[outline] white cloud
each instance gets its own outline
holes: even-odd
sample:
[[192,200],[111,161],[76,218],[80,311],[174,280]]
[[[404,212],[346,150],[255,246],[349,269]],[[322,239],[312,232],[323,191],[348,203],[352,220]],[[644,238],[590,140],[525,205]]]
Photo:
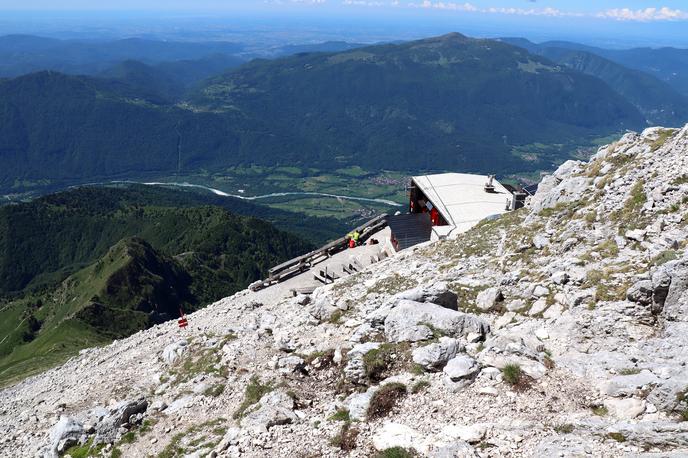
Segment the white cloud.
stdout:
[[574,16],[582,16],[578,13],[566,12],[558,9],[549,7],[545,8],[514,8],[494,7],[482,8],[470,3],[461,3],[425,0],[420,3],[409,3],[408,6],[418,8],[447,10],[484,13],[493,14],[503,14],[529,16],[549,16],[553,17]]
[[[457,1],[431,0],[406,1],[400,0],[335,0],[331,3],[338,3],[345,6],[405,8],[430,9],[474,13],[512,15],[525,16],[562,17],[594,17],[622,21],[636,21],[640,22],[661,21],[681,21],[688,20],[688,11],[666,7],[651,7],[642,9],[616,8],[598,12],[584,13],[559,9],[551,7],[533,8],[509,7],[488,7],[478,6],[473,3]],[[289,4],[322,5],[328,4],[328,0],[264,0],[265,3],[279,4],[284,5]],[[537,0],[528,0],[529,3],[535,3]]]
[[634,10],[628,8],[612,9],[598,13],[596,17],[614,19],[620,21],[638,21],[642,22],[659,21],[688,20],[688,12],[682,10],[665,7],[659,8],[649,8]]

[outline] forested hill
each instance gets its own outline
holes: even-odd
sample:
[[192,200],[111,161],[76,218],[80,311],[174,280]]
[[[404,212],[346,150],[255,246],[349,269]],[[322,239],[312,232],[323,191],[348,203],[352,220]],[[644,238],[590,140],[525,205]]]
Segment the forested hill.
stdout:
[[456,33],[446,36],[401,44],[380,45],[334,53],[302,54],[272,61],[258,60],[209,81],[185,102],[169,101],[163,94],[172,92],[159,68],[129,63],[104,78],[65,75],[53,72],[42,72],[0,82],[0,191],[8,192],[27,183],[48,182],[55,185],[123,177],[157,176],[202,170],[216,171],[240,164],[300,165],[328,170],[356,164],[372,170],[389,169],[403,170],[440,169],[505,173],[549,169],[598,137],[644,127],[644,118],[634,106],[599,79],[556,64],[524,49],[495,41],[470,39]]
[[431,166],[464,170],[494,170],[496,163],[501,171],[548,166],[547,158],[527,165],[513,153],[514,146],[535,143],[553,143],[582,142],[584,138],[643,126],[644,119],[633,106],[598,79],[566,68],[514,46],[490,40],[475,40],[456,33],[445,36],[401,44],[379,45],[332,54],[320,53],[299,55],[274,61],[256,60],[211,81],[192,99],[195,105],[212,111],[241,112],[250,117],[266,121],[272,128],[318,144],[317,161],[352,162],[371,168],[385,167],[418,168]]
[[46,196],[29,203],[0,207],[0,293],[16,292],[28,287],[48,284],[96,260],[121,239],[134,236],[142,238],[155,249],[168,256],[195,254],[217,264],[214,269],[223,273],[222,289],[224,293],[238,290],[265,274],[269,267],[308,250],[312,245],[293,235],[277,230],[269,223],[255,218],[240,216],[216,206],[201,205],[181,192],[167,191],[174,197],[159,199],[160,192],[150,188],[121,189],[88,187]]
[[180,308],[192,311],[232,294],[265,275],[270,267],[310,250],[314,246],[296,236],[279,230],[264,220],[236,215],[219,206],[197,205],[200,200],[187,193],[141,187],[121,189],[95,187],[78,189],[47,196],[29,203],[0,207],[0,383],[58,363],[79,349],[122,337],[178,316]]
[[[680,86],[672,85],[670,80],[663,79],[655,72],[627,67],[614,61],[615,53],[595,48],[580,47],[579,49],[565,43],[554,42],[538,44],[519,38],[504,38],[503,41],[523,48],[532,53],[541,55],[557,63],[578,71],[598,78],[604,81],[614,90],[632,103],[647,118],[648,122],[668,126],[679,126],[688,122],[688,96],[680,91]],[[675,57],[680,56],[682,50],[674,50]],[[609,58],[601,57],[609,54]]]

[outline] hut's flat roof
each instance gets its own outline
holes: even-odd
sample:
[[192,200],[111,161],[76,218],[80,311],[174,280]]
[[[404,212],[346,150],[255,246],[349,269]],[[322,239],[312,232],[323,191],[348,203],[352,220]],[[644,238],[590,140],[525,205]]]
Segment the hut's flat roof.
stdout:
[[428,175],[412,177],[413,181],[435,206],[449,224],[456,227],[458,232],[466,231],[488,216],[505,213],[508,199],[512,198],[512,194],[495,179],[493,183],[495,189],[493,193],[486,192],[484,188],[489,176],[482,175],[451,173]]

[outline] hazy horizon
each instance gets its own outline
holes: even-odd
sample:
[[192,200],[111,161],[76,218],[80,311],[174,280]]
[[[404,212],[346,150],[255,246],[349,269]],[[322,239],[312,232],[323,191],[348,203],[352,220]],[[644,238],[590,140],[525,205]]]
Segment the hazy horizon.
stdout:
[[438,2],[434,1],[410,2],[335,0],[299,0],[264,2],[175,1],[163,3],[155,1],[141,2],[99,2],[96,9],[88,2],[74,0],[61,3],[59,10],[48,1],[30,0],[17,8],[16,2],[0,1],[0,35],[27,34],[60,38],[113,38],[142,37],[156,39],[194,41],[209,40],[241,41],[290,44],[338,40],[371,43],[381,41],[406,40],[453,32],[479,37],[519,36],[535,41],[562,40],[575,41],[591,45],[614,48],[675,46],[688,48],[688,13],[680,8],[682,2],[668,1],[649,7],[646,2],[632,1],[578,2],[568,1],[477,1],[469,3]]

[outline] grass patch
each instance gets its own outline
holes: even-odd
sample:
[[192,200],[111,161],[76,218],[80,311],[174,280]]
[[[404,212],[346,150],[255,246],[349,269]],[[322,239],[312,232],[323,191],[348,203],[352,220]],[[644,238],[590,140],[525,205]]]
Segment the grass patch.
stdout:
[[218,397],[224,392],[225,388],[225,384],[217,384],[215,385],[210,387],[205,390],[203,394],[206,396],[213,397]]
[[407,390],[406,386],[400,383],[390,383],[380,387],[374,394],[370,402],[368,409],[367,414],[370,419],[381,418],[387,415],[397,404],[397,403],[407,395]]
[[677,250],[666,250],[657,255],[652,261],[653,266],[660,266],[668,262],[675,260],[679,258]]
[[595,249],[603,258],[609,258],[618,256],[619,252],[618,246],[614,240],[608,240],[604,242],[597,245]]
[[71,447],[64,452],[64,456],[68,454],[73,458],[81,458],[96,457],[100,455],[102,449],[104,448],[105,444],[99,444],[95,446],[93,444],[93,436],[87,442],[82,445],[76,445]]
[[373,293],[391,295],[410,289],[418,285],[407,277],[395,273],[395,274],[380,280],[367,290],[367,294]]
[[410,368],[411,362],[410,348],[408,343],[392,344],[394,343],[384,343],[377,349],[373,349],[363,355],[364,370],[367,378],[372,381],[380,381],[387,377],[385,376],[395,368],[408,367]]
[[503,380],[507,383],[511,385],[516,385],[520,380],[523,374],[522,370],[518,364],[507,364],[502,370]]
[[134,431],[130,431],[121,436],[120,443],[129,444],[133,444],[136,440],[136,434]]
[[644,181],[641,179],[631,188],[629,197],[625,202],[622,209],[614,212],[611,215],[612,220],[620,223],[620,229],[633,229],[646,226],[646,219],[639,217],[643,206],[647,201],[647,197],[644,190]]
[[374,458],[414,458],[418,456],[416,452],[413,450],[406,449],[401,447],[394,447],[379,452],[378,454],[374,455]]
[[639,374],[642,370],[639,368],[625,368],[618,371],[619,375],[626,376]]
[[554,427],[554,431],[560,434],[569,434],[573,432],[574,428],[575,427],[571,424],[562,424]]
[[650,146],[651,151],[654,152],[660,149],[674,134],[675,130],[665,129],[661,129],[658,134],[658,138],[651,143]]
[[626,441],[626,437],[621,433],[617,432],[611,432],[607,434],[607,437],[616,441],[622,443]]
[[318,351],[311,353],[307,355],[298,355],[304,360],[305,364],[310,365],[314,365],[317,359],[317,363],[316,368],[322,370],[330,367],[334,365],[334,359],[335,349],[330,349],[323,351]]
[[220,350],[221,346],[214,348],[205,348],[190,353],[182,362],[171,369],[169,373],[174,376],[177,384],[186,382],[201,374],[213,375],[217,375],[221,377],[226,378],[228,374],[227,368],[221,365],[222,354]]
[[688,184],[688,175],[682,175],[682,176],[675,178],[671,183],[672,185],[679,186],[683,184]]
[[608,414],[608,410],[606,407],[602,406],[594,406],[590,409],[594,415],[601,416],[607,416]]
[[679,413],[679,419],[684,422],[688,421],[688,408],[683,410]]
[[261,398],[266,394],[274,390],[274,386],[270,383],[262,383],[258,377],[254,375],[250,380],[245,389],[244,398],[238,409],[234,412],[233,417],[235,419],[240,419],[246,414],[248,409],[260,401]]
[[338,325],[342,323],[342,318],[344,314],[343,310],[337,309],[332,315],[329,320],[329,323],[333,324]]
[[[218,427],[226,421],[222,418],[219,418],[196,425],[192,426],[184,432],[176,434],[165,448],[158,454],[158,458],[175,458],[180,456],[184,456],[194,450],[189,450],[188,447],[213,448],[220,440],[226,429]],[[212,432],[214,439],[210,440],[207,435],[208,432]],[[186,446],[182,444],[185,438],[189,438],[186,442]],[[200,437],[193,437],[200,433]]]
[[336,436],[331,439],[331,445],[340,449],[347,452],[354,450],[356,447],[356,441],[359,434],[359,429],[352,427],[350,422],[345,422],[341,427],[339,431]]
[[411,393],[416,394],[425,391],[427,388],[431,386],[430,382],[426,380],[420,380],[413,385],[411,389]]
[[350,421],[350,417],[349,410],[345,409],[339,409],[332,415],[328,418],[331,421],[343,421],[348,422]]

